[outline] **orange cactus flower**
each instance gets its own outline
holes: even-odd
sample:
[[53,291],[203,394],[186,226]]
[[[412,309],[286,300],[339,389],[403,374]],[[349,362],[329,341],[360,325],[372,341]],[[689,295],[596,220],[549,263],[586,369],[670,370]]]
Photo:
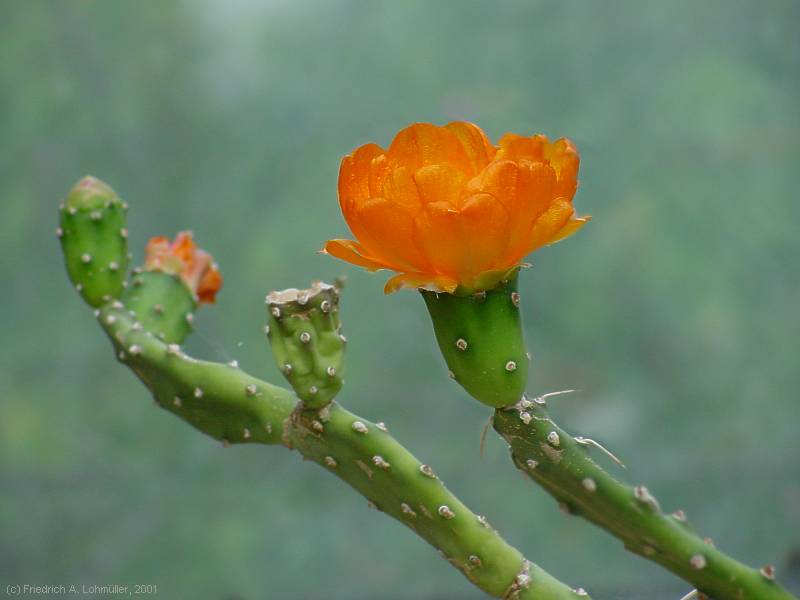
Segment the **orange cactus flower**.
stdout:
[[494,146],[478,126],[465,122],[454,122],[442,127],[418,122],[400,131],[386,151],[376,144],[364,144],[342,160],[337,188],[342,213],[357,241],[337,239],[327,241],[323,252],[370,270],[389,269],[398,273],[386,283],[386,294],[405,286],[453,293],[457,288],[472,291],[491,288],[521,265],[522,258],[542,246],[564,239],[582,227],[591,217],[575,217],[572,202],[577,186],[579,155],[571,142],[564,138],[551,142],[543,134],[528,137],[507,133]]
[[222,277],[210,254],[198,248],[193,240],[191,232],[185,231],[177,234],[173,243],[165,236],[157,236],[150,239],[145,248],[145,269],[160,271],[171,274],[179,275],[192,292],[199,303],[214,303],[216,294],[222,286]]

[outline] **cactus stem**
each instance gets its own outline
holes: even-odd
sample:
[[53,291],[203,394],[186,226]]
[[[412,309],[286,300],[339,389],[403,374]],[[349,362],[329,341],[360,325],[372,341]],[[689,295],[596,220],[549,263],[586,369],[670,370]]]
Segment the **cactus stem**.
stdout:
[[[543,488],[562,505],[604,529],[621,540],[630,551],[654,561],[690,583],[701,593],[716,598],[736,598],[740,600],[792,600],[792,596],[778,585],[765,579],[756,569],[751,569],[729,557],[689,530],[684,512],[679,510],[670,515],[663,514],[655,497],[643,486],[630,487],[617,480],[590,459],[587,449],[600,445],[583,438],[574,438],[560,428],[550,417],[546,407],[535,402],[532,406],[523,399],[512,407],[496,409],[493,428],[510,444],[515,465]],[[519,417],[522,411],[532,415],[529,423]],[[554,432],[559,438],[558,448],[554,447],[551,437]],[[530,460],[537,461],[537,468],[531,469]],[[540,427],[544,422],[548,423],[548,428]]]
[[[513,596],[507,596],[520,572],[524,557],[504,541],[485,519],[475,515],[438,480],[430,467],[425,466],[380,427],[381,435],[353,435],[353,423],[360,422],[367,433],[374,425],[331,402],[317,411],[296,402],[296,397],[288,391],[253,378],[240,370],[184,356],[179,360],[167,358],[167,344],[132,327],[135,320],[127,311],[113,308],[107,304],[101,308],[100,320],[118,351],[138,344],[143,350],[136,360],[134,372],[151,390],[158,404],[228,447],[233,443],[251,443],[280,444],[300,452],[303,457],[318,463],[336,475],[390,516],[402,522],[437,549],[442,549],[452,564],[484,591],[497,598],[568,600],[575,597],[572,590],[535,565],[525,564],[526,588],[517,585]],[[312,419],[324,422],[325,436],[310,435]],[[388,471],[369,463],[376,455],[392,465]],[[253,382],[260,390],[256,397],[248,398],[242,391]],[[446,506],[456,517],[448,519],[436,514],[439,507]],[[187,397],[204,397],[187,411]],[[174,397],[182,397],[184,406],[173,406]],[[480,566],[471,558],[479,555]]]

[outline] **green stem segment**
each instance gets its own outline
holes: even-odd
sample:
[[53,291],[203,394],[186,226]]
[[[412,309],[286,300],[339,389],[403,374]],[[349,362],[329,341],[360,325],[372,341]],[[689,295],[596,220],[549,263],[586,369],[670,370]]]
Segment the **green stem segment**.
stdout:
[[517,272],[491,290],[463,295],[421,291],[431,317],[437,341],[451,375],[468,393],[481,402],[495,408],[512,405],[522,397],[527,381],[529,361],[523,337],[519,307],[520,300],[517,288]]
[[591,440],[572,437],[553,422],[549,415],[544,401],[524,399],[512,407],[496,410],[494,418],[494,429],[509,443],[515,465],[556,499],[565,511],[582,516],[620,539],[627,549],[659,564],[693,585],[701,592],[717,600],[793,600],[793,596],[774,581],[774,570],[770,565],[756,571],[726,555],[692,531],[682,510],[669,515],[664,514],[654,496],[643,486],[630,487],[616,480],[588,457]]
[[179,275],[156,271],[144,271],[136,269],[131,283],[122,294],[122,300],[128,310],[133,311],[140,324],[145,330],[153,333],[160,339],[168,343],[181,343],[193,330],[194,311],[198,308],[191,291]]
[[311,288],[304,290],[294,288],[269,293],[266,298],[269,322],[266,330],[277,365],[298,396],[308,408],[321,408],[331,402],[343,385],[345,338],[341,331],[339,315],[339,291],[336,287],[316,281]]
[[60,209],[60,216],[57,234],[60,239],[68,274],[76,288],[89,305],[96,307],[114,298],[119,298],[122,293],[127,275],[128,262],[127,233],[125,226],[127,206],[107,184],[91,176],[87,176],[79,181],[70,191]]
[[138,324],[121,302],[112,302],[98,310],[98,319],[107,332],[122,363],[130,367],[150,390],[160,406],[225,444],[244,443],[281,444],[300,453],[341,479],[369,500],[374,507],[404,524],[437,549],[475,585],[493,597],[520,600],[572,600],[589,597],[583,590],[573,590],[527,560],[492,528],[485,519],[473,513],[447,489],[429,467],[421,463],[390,435],[383,424],[369,422],[332,403],[320,409],[305,408],[289,391],[257,379],[240,370],[235,364],[226,365],[192,359],[173,344],[166,344]]

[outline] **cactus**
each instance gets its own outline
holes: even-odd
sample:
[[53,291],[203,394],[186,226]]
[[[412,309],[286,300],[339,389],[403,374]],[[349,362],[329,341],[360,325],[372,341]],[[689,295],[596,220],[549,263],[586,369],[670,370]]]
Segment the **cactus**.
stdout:
[[341,333],[338,311],[339,291],[336,287],[320,282],[315,282],[310,289],[302,290],[292,288],[279,292],[272,292],[265,297],[269,315],[269,323],[266,330],[277,365],[300,399],[310,408],[321,408],[330,402],[343,386],[343,365],[346,339]]
[[520,296],[517,290],[517,274],[516,269],[510,278],[490,290],[460,294],[458,290],[452,294],[421,290],[430,315],[439,347],[445,359],[450,374],[468,393],[481,402],[493,407],[501,407],[513,404],[521,398],[527,381],[529,356],[526,352],[519,313]]
[[107,184],[91,176],[87,176],[80,180],[70,191],[60,207],[60,225],[56,231],[61,243],[67,270],[71,280],[89,306],[98,307],[104,302],[120,297],[126,280],[128,265],[127,231],[125,224],[127,206]]
[[758,570],[746,566],[718,550],[708,538],[703,539],[690,528],[683,510],[665,514],[654,496],[642,485],[631,487],[619,482],[595,463],[587,454],[592,447],[603,448],[593,440],[572,436],[555,424],[548,412],[545,398],[523,399],[515,405],[495,412],[493,422],[494,429],[509,443],[513,462],[523,472],[557,500],[564,511],[581,516],[604,529],[622,541],[628,550],[657,563],[695,586],[698,592],[719,600],[790,600],[794,597],[774,581],[775,568],[768,564]]
[[[338,477],[367,499],[369,505],[402,523],[431,545],[476,586],[493,597],[511,600],[576,600],[590,597],[582,588],[570,588],[527,559],[501,537],[484,516],[476,514],[446,488],[430,466],[422,463],[397,441],[382,422],[373,423],[349,412],[331,400],[343,382],[326,380],[318,393],[298,402],[292,392],[248,375],[236,363],[222,364],[190,358],[174,340],[183,340],[190,330],[184,327],[187,307],[195,306],[192,291],[178,276],[160,272],[135,272],[133,286],[119,299],[108,299],[94,313],[111,341],[118,360],[131,369],[150,391],[158,405],[226,446],[239,443],[283,445]],[[273,304],[284,309],[280,318],[271,313],[271,342],[278,356],[289,357],[308,367],[306,374],[290,381],[303,392],[315,377],[329,376],[326,366],[337,365],[337,374],[342,372],[343,348],[337,311],[338,289],[318,282],[308,291],[308,300],[297,290],[272,293]],[[309,346],[298,338],[304,330],[318,336],[318,344]]]
[[[342,385],[344,344],[337,312],[339,289],[318,282],[306,290],[290,289],[268,295],[270,340],[276,359],[296,393],[248,375],[236,363],[222,364],[193,359],[179,345],[191,331],[191,315],[201,302],[211,302],[222,281],[209,255],[196,249],[189,234],[183,233],[171,244],[161,237],[150,241],[146,271],[137,270],[129,288],[105,271],[81,270],[81,254],[90,251],[104,260],[120,256],[120,241],[103,228],[124,229],[124,210],[109,187],[92,178],[72,192],[62,212],[62,237],[68,272],[111,340],[118,360],[130,368],[150,390],[157,404],[226,446],[237,443],[283,444],[335,475],[367,499],[370,506],[401,522],[434,547],[475,585],[493,597],[511,600],[563,600],[589,597],[583,589],[571,589],[528,560],[448,490],[429,467],[418,460],[390,435],[385,425],[353,415],[333,400]],[[550,418],[544,397],[531,400],[522,395],[527,370],[515,276],[478,296],[423,292],[443,354],[456,379],[479,400],[494,407],[493,427],[509,444],[515,465],[558,500],[563,510],[580,515],[621,539],[629,550],[658,563],[717,600],[792,600],[792,596],[774,581],[774,568],[751,569],[722,553],[689,529],[682,511],[665,516],[654,496],[641,486],[631,488],[615,480],[590,459],[586,451],[597,443],[568,435]],[[105,211],[97,220],[90,213],[99,206]]]

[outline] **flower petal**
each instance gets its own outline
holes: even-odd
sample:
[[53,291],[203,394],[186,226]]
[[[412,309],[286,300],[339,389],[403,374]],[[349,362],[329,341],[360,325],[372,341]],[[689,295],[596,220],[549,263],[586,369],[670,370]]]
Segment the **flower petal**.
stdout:
[[414,237],[418,245],[430,263],[433,271],[437,273],[457,277],[463,272],[466,261],[464,250],[464,240],[462,235],[460,213],[447,202],[432,202],[424,205],[423,209],[415,217]]
[[573,206],[565,199],[559,198],[536,220],[527,238],[527,246],[522,256],[524,256],[549,243],[555,238],[559,232],[570,220],[574,212]]
[[215,303],[215,298],[216,294],[222,286],[223,280],[218,269],[214,264],[206,272],[198,284],[197,293],[198,299],[200,303]]
[[544,155],[556,172],[558,177],[558,183],[556,187],[556,195],[571,200],[575,193],[578,185],[577,176],[580,162],[578,153],[571,141],[565,138],[561,138],[552,144],[545,145],[544,151]]
[[349,217],[356,203],[371,198],[370,187],[370,171],[373,160],[383,154],[383,150],[375,144],[367,144],[360,147],[350,155],[345,157],[341,162],[338,180],[338,191],[340,206],[345,219],[349,221]]
[[430,165],[420,169],[415,173],[413,178],[423,203],[438,202],[446,202],[454,208],[459,207],[459,201],[466,179],[466,174],[447,165]]
[[390,164],[406,166],[414,171],[427,165],[436,164],[447,164],[459,170],[468,171],[472,168],[467,154],[458,137],[446,128],[424,123],[416,123],[402,130],[397,134],[389,148],[387,154]]
[[560,241],[572,235],[578,231],[587,223],[591,220],[591,216],[586,216],[570,219],[554,236],[546,244],[552,244]]
[[402,288],[420,288],[432,291],[452,293],[458,286],[458,281],[454,278],[443,275],[420,273],[403,273],[392,277],[387,282],[384,288],[384,294],[392,294]]
[[512,223],[509,229],[507,252],[504,262],[508,264],[517,264],[527,253],[529,234],[536,220],[547,210],[554,200],[554,192],[557,181],[554,169],[549,165],[542,163],[523,162],[519,167],[517,181],[516,197],[511,204]]
[[452,122],[444,127],[454,133],[462,145],[472,165],[473,174],[480,172],[494,157],[496,149],[491,143],[483,131],[475,124],[468,122]]
[[[389,168],[379,176],[383,179],[375,186],[377,192],[380,185],[380,192],[372,197],[381,197],[394,202],[414,212],[416,212],[421,206],[422,202],[417,186],[414,181],[412,170],[407,167],[401,166],[393,169]],[[375,161],[386,162],[384,157],[380,157]],[[378,168],[382,168],[381,164]]]
[[500,201],[490,194],[479,193],[469,197],[465,202],[460,212],[461,231],[463,243],[462,251],[466,259],[466,274],[472,277],[484,271],[500,268],[508,265],[500,264],[508,245],[509,213]]
[[548,142],[547,137],[541,134],[530,136],[522,136],[517,134],[507,133],[500,138],[498,143],[499,149],[495,158],[513,160],[517,162],[523,161],[540,162],[544,159],[544,147]]
[[372,198],[356,207],[356,216],[360,229],[356,236],[370,255],[388,264],[398,265],[397,271],[424,271],[430,268],[429,262],[415,243],[412,212],[395,202],[382,198]]
[[371,271],[383,269],[392,269],[392,267],[380,261],[366,255],[364,248],[359,243],[352,240],[340,239],[333,239],[326,242],[323,252],[357,266],[363,267]]

